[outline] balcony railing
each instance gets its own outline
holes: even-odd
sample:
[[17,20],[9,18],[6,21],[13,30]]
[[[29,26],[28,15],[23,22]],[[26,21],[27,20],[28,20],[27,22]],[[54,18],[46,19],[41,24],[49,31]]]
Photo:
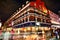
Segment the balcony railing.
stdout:
[[[17,23],[18,24],[18,22],[21,22],[17,20],[22,20],[22,21],[24,20],[24,22],[21,23],[24,23],[25,22],[25,20],[28,20],[28,17],[33,16],[35,17],[35,20],[34,21],[36,21],[36,17],[40,18],[45,19],[46,22],[46,19],[49,19],[48,17],[45,17],[43,15],[40,15],[35,13],[29,13],[29,14],[26,14],[18,18],[18,19],[14,20],[14,22],[16,24]],[[24,20],[24,18],[27,18]],[[28,21],[26,21],[27,23]],[[30,19],[30,18],[29,18]],[[30,20],[29,20],[30,21]]]
[[39,22],[39,25],[35,24],[38,22],[34,21],[31,21],[23,23],[15,25],[14,24],[14,28],[16,28],[27,27],[32,26],[30,27],[35,26],[46,27],[50,27],[51,25],[52,24],[48,23]]

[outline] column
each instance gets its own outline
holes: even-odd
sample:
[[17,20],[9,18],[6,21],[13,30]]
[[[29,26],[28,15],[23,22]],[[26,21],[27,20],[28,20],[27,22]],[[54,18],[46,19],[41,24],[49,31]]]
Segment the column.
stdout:
[[29,21],[29,16],[30,16],[28,11],[28,23]]

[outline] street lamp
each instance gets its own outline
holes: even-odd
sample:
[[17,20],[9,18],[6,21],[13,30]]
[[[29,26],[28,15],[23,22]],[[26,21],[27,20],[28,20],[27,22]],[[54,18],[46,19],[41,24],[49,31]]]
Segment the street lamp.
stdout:
[[2,24],[0,21],[0,26],[1,28]]
[[12,27],[14,25],[14,21],[12,21]]
[[39,27],[40,23],[41,22],[36,22],[36,26],[37,24]]

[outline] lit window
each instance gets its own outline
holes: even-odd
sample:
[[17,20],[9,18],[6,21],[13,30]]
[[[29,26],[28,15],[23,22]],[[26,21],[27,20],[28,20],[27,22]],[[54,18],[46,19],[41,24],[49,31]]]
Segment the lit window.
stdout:
[[29,21],[35,21],[35,17],[34,16],[30,16],[29,19]]
[[40,22],[41,22],[41,18],[37,18],[37,21]]

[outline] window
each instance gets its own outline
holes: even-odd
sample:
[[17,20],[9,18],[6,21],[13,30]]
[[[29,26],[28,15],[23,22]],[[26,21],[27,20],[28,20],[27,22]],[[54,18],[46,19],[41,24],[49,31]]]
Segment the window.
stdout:
[[20,22],[21,23],[22,23],[21,19]]
[[50,20],[48,19],[45,21],[48,23],[50,23]]
[[42,22],[45,22],[45,19],[43,19]]
[[41,22],[41,18],[37,18],[37,21],[40,22]]
[[28,18],[26,18],[26,23],[28,20]]
[[29,21],[35,21],[35,17],[34,16],[30,16],[29,19]]

